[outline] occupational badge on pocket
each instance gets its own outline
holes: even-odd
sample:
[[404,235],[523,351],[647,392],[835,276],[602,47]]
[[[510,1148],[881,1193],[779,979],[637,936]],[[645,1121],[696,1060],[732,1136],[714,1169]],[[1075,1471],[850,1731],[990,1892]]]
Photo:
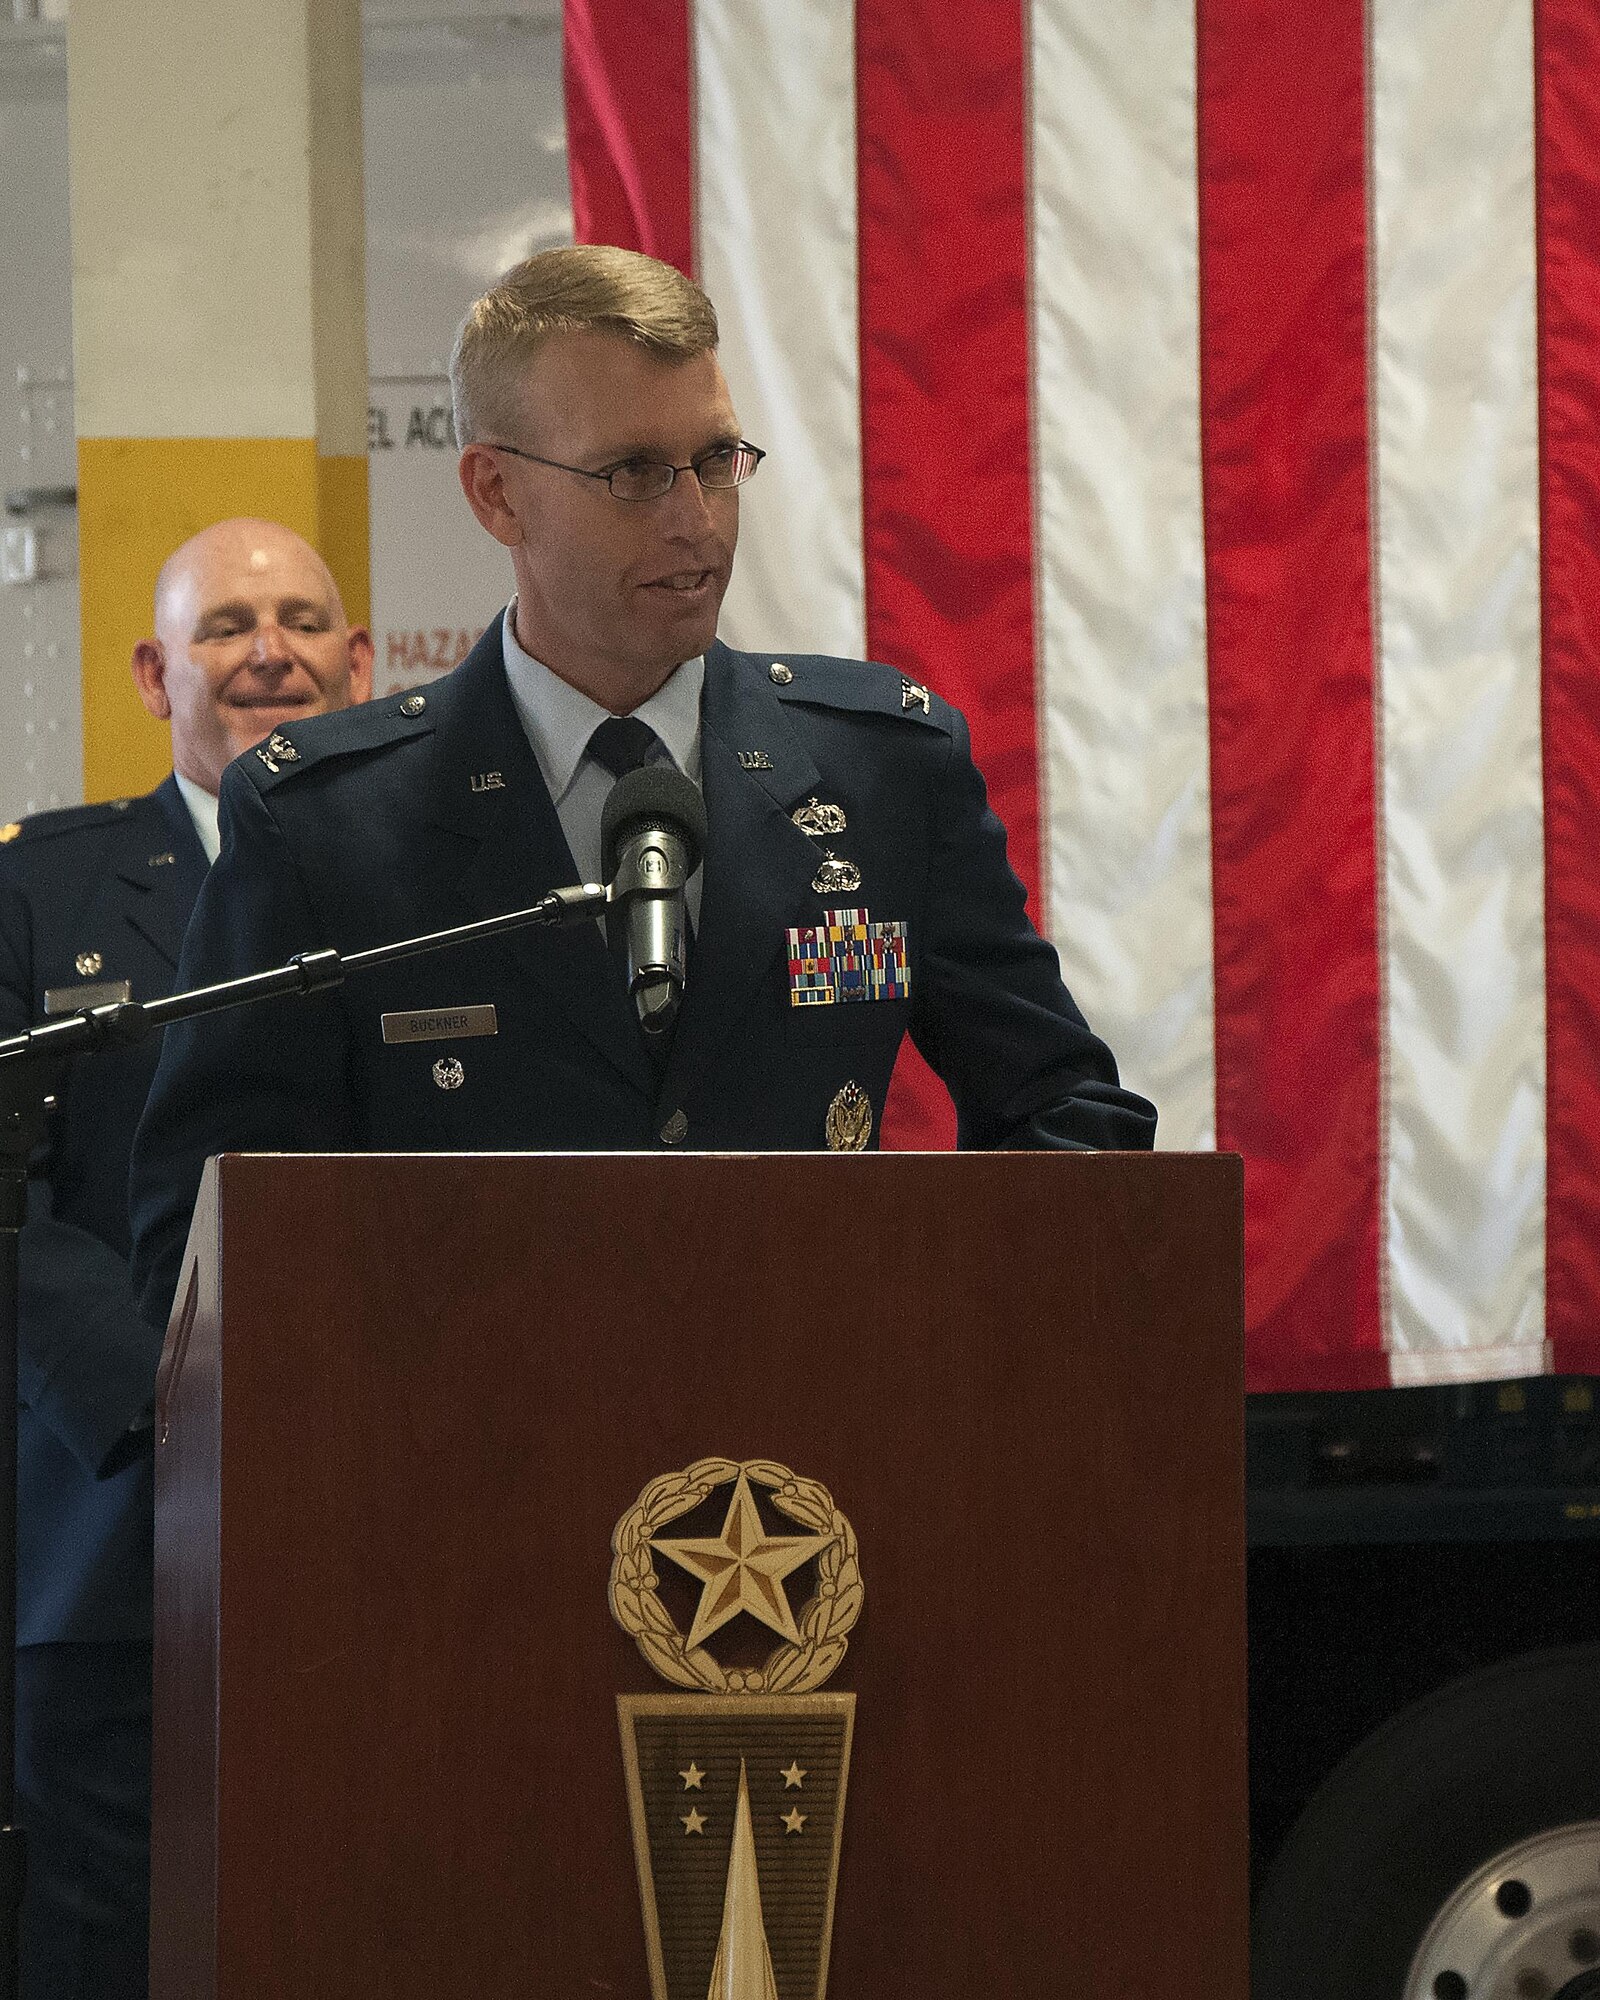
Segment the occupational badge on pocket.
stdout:
[[791,1005],[798,1007],[909,998],[910,981],[907,930],[904,922],[872,922],[865,908],[843,908],[825,912],[822,924],[787,928],[787,949]]
[[853,893],[861,887],[861,872],[854,863],[836,856],[831,850],[825,850],[824,858],[811,885],[814,892],[823,896]]
[[844,809],[836,804],[823,802],[813,794],[803,805],[794,809],[791,815],[794,824],[809,837],[816,838],[840,834],[847,830],[847,819]]
[[855,1080],[850,1080],[835,1094],[828,1108],[825,1124],[826,1142],[829,1150],[839,1152],[859,1152],[867,1147],[873,1128],[872,1106],[866,1092]]

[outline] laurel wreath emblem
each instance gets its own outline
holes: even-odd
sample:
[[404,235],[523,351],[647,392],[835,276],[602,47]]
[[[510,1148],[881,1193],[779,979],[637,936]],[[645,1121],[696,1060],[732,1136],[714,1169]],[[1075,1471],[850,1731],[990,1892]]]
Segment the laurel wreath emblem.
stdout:
[[[859,1616],[864,1596],[854,1531],[824,1486],[772,1461],[707,1458],[649,1483],[615,1529],[609,1595],[613,1614],[655,1671],[675,1685],[721,1694],[799,1694],[818,1688],[837,1669],[847,1649],[847,1635]],[[693,1510],[715,1489],[736,1480],[742,1470],[751,1483],[765,1489],[778,1511],[810,1532],[834,1537],[817,1558],[817,1590],[796,1619],[801,1641],[781,1643],[758,1669],[725,1669],[703,1646],[691,1650],[659,1596],[651,1541],[672,1521]]]

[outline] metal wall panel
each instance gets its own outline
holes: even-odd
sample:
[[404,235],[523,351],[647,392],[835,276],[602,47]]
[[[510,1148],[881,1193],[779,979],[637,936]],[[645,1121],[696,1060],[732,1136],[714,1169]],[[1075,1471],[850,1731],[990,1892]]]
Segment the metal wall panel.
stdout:
[[71,492],[76,478],[70,379],[71,335],[65,99],[50,96],[48,64],[32,41],[19,51],[27,65],[0,65],[0,266],[0,478],[6,505],[0,521],[0,819],[81,799],[82,771],[76,535],[73,507],[41,496]]

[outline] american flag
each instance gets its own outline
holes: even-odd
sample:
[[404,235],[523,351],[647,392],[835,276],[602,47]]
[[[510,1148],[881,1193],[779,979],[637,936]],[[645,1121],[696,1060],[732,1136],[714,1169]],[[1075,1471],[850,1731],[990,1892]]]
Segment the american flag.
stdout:
[[[1040,927],[1058,943],[1068,984],[1161,1116],[1161,1144],[1245,1155],[1250,1382],[1257,1388],[1346,1388],[1600,1369],[1600,425],[1600,6],[1566,0],[840,0],[566,0],[566,94],[576,234],[651,251],[697,273],[722,312],[724,364],[746,432],[772,454],[749,499],[723,630],[730,642],[883,658],[961,705]],[[926,1077],[904,1077],[884,1124],[906,1144],[940,1125]]]

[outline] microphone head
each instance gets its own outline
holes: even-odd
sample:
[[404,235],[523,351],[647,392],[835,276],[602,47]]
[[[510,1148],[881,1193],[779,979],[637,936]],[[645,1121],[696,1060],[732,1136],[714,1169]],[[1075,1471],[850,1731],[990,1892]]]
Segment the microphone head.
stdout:
[[652,826],[673,832],[686,846],[686,872],[692,876],[702,857],[706,840],[706,820],[703,800],[697,787],[672,765],[645,765],[618,778],[607,798],[602,815],[603,874],[608,882],[614,876],[620,851],[627,840],[643,827]]

